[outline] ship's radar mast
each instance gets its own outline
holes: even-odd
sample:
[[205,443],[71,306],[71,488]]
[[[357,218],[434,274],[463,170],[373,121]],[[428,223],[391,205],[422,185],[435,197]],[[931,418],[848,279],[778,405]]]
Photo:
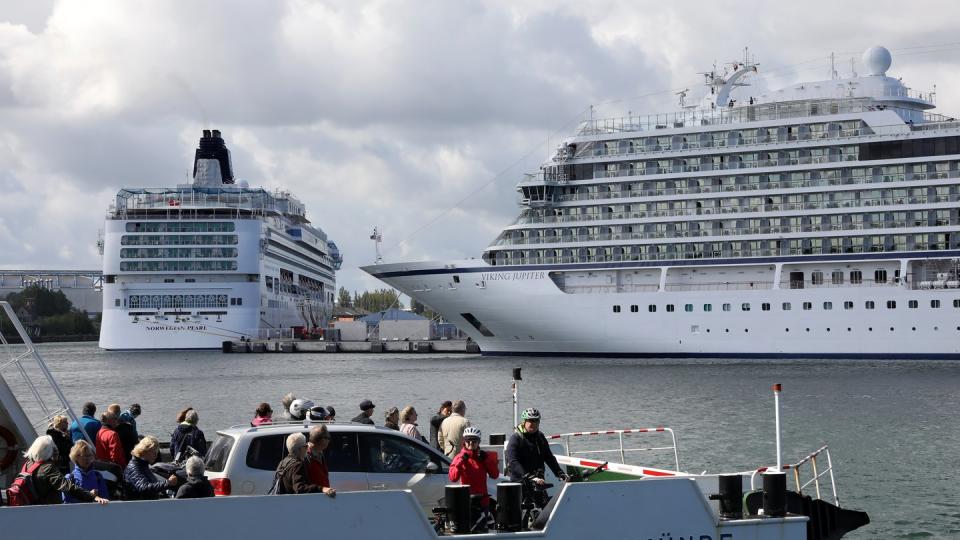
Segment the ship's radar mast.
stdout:
[[726,65],[722,74],[717,71],[716,64],[711,72],[704,72],[706,86],[710,88],[710,94],[705,96],[703,105],[710,108],[725,107],[732,107],[735,100],[730,99],[730,94],[734,88],[749,85],[742,80],[745,76],[757,73],[759,64],[751,59],[747,48],[745,48],[743,60],[735,61]]

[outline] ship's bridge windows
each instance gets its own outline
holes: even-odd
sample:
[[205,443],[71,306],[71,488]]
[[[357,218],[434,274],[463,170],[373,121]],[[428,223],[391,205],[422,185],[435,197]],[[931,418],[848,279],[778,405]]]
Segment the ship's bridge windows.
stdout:
[[170,221],[168,222],[130,222],[126,223],[125,228],[127,232],[233,232],[235,229],[235,224],[229,221],[207,222],[179,221]]

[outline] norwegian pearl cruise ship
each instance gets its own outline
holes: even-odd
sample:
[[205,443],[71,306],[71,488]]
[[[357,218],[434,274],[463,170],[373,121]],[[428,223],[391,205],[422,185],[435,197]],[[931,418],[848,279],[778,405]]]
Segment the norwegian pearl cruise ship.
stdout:
[[866,74],[797,84],[766,95],[750,95],[749,78],[757,73],[757,65],[744,61],[705,76],[708,89],[701,103],[674,113],[584,122],[537,172],[519,182],[521,213],[476,260],[380,264],[364,270],[443,314],[476,340],[485,354],[586,355],[674,357],[837,357],[960,358],[960,227],[957,202],[960,195],[960,121],[933,113],[935,95],[914,92],[887,74],[892,55],[882,46],[864,52]]
[[104,256],[103,307],[100,346],[105,349],[190,349],[221,348],[222,341],[290,334],[293,327],[324,327],[333,310],[336,273],[343,261],[335,243],[307,220],[304,205],[287,191],[272,192],[235,183],[229,151],[217,130],[204,130],[194,162],[192,183],[169,188],[122,188],[108,211],[101,248]]

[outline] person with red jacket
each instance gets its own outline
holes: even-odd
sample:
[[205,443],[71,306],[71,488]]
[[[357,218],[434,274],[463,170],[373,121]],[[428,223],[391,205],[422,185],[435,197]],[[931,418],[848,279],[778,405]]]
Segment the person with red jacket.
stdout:
[[118,416],[112,412],[108,411],[101,416],[102,427],[97,433],[95,446],[96,450],[96,459],[109,462],[116,464],[122,468],[126,467],[128,461],[126,457],[119,433],[115,429],[119,421]]
[[329,470],[325,460],[324,451],[329,444],[331,439],[326,425],[321,425],[313,428],[310,432],[308,437],[306,461],[307,474],[309,483],[316,485],[322,488],[322,492],[330,497],[335,497],[337,491],[330,487]]
[[487,476],[493,479],[499,478],[499,467],[497,453],[484,451],[480,449],[481,432],[477,427],[469,426],[463,430],[463,447],[453,460],[450,466],[448,476],[451,481],[458,482],[462,485],[469,485],[471,495],[482,495],[481,505],[484,510],[488,509],[490,505],[490,499],[487,489]]

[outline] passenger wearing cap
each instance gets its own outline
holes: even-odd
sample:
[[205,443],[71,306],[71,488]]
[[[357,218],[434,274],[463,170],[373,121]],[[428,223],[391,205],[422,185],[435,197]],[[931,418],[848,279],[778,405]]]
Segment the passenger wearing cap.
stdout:
[[499,478],[499,461],[496,453],[480,450],[481,432],[479,428],[472,426],[467,426],[463,432],[463,447],[453,460],[450,466],[448,475],[450,480],[470,487],[470,494],[481,496],[481,508],[485,511],[489,511],[490,505],[490,499],[487,489],[487,477],[494,479]]
[[369,399],[365,399],[360,404],[361,413],[352,419],[352,422],[373,425],[375,424],[371,418],[374,412],[375,406]]
[[139,442],[139,434],[137,430],[137,422],[136,418],[140,416],[142,412],[141,404],[136,403],[132,403],[128,409],[122,412],[119,416],[120,422],[130,424],[133,428],[133,434]]
[[390,429],[400,431],[399,422],[399,411],[397,407],[390,407],[385,414],[385,421],[384,426]]

